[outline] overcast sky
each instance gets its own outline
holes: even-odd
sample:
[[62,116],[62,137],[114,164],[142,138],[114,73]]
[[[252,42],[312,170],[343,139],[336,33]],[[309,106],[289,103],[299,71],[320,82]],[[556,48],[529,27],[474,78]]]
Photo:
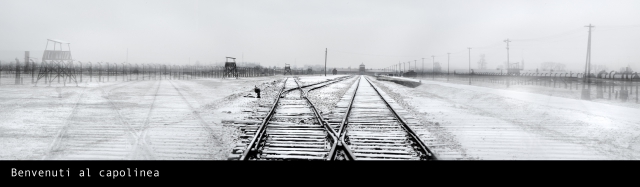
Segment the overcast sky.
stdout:
[[447,53],[451,53],[451,69],[467,68],[469,63],[469,47],[471,47],[471,68],[476,68],[481,54],[485,54],[488,67],[494,69],[508,60],[505,39],[510,39],[510,62],[525,60],[525,69],[535,69],[543,62],[565,63],[568,70],[583,71],[586,59],[588,30],[584,25],[595,24],[592,34],[592,64],[603,64],[614,70],[629,65],[638,72],[640,67],[640,1],[600,0],[596,1],[578,0],[448,0],[430,1],[426,0],[364,1],[339,0],[335,1],[287,0],[226,1],[184,0],[161,1],[157,0],[111,0],[107,1],[89,0],[0,0],[0,60],[3,64],[16,58],[23,59],[24,51],[31,51],[32,57],[41,58],[47,39],[57,39],[70,42],[73,58],[79,61],[125,62],[128,58],[129,63],[171,63],[175,64],[223,62],[226,56],[236,57],[237,61],[259,62],[263,65],[282,66],[286,63],[300,65],[309,64],[324,64],[325,48],[328,48],[328,67],[353,67],[363,63],[369,68],[383,68],[399,62],[417,61],[420,68],[424,57],[425,66],[431,66],[434,54],[436,62],[447,63]]

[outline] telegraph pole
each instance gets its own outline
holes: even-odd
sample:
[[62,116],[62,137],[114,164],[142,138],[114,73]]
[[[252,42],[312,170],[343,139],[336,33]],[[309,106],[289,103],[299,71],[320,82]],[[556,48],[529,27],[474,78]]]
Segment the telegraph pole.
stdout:
[[446,53],[448,54],[448,66],[447,77],[447,81],[449,81],[449,71],[450,57],[450,53]]
[[508,39],[503,41],[506,42],[507,46],[506,50],[507,48],[507,68],[508,70],[510,65],[509,62],[509,42],[512,42]]
[[469,73],[468,71],[469,75],[469,85],[471,85],[471,76],[470,63],[471,57],[470,56],[470,52],[471,48],[469,46],[468,50],[469,48]]
[[325,48],[325,78],[326,76],[327,69],[326,68],[327,60],[327,50],[329,49]]
[[433,69],[432,70],[432,80],[435,80],[435,56],[432,55],[432,60],[433,58],[432,63],[433,61],[432,66]]
[[[503,41],[506,42],[507,46],[506,50],[507,48],[507,75],[509,75],[509,69],[512,69],[508,67],[510,67],[509,56],[509,42],[512,42],[508,39]],[[506,85],[508,88],[509,86],[509,76],[507,76]]]
[[426,58],[422,58],[422,76],[424,79],[424,59]]
[[585,67],[585,76],[583,76],[586,83],[588,83],[589,82],[587,77],[589,76],[590,70],[590,64],[591,40],[591,28],[596,27],[595,26],[589,25],[584,27],[589,27],[588,45],[587,51],[587,55]]
[[590,100],[590,87],[589,82],[590,82],[588,78],[590,72],[590,68],[591,42],[591,28],[596,27],[591,25],[586,26],[584,26],[589,28],[588,44],[587,51],[587,56],[585,66],[585,72],[583,76],[584,82],[588,85],[587,89],[584,88],[584,84],[583,83],[582,99],[586,100]]

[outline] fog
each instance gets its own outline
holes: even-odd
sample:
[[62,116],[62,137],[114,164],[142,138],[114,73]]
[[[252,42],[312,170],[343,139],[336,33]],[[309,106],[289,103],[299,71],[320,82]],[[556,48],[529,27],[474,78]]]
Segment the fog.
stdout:
[[629,65],[636,71],[640,70],[640,46],[636,44],[640,39],[640,1],[532,0],[527,1],[505,0],[389,1],[292,1],[196,1],[124,0],[96,1],[64,0],[45,1],[27,0],[1,0],[0,5],[0,61],[4,64],[17,58],[23,60],[25,51],[30,51],[32,57],[40,58],[48,39],[57,39],[70,42],[73,57],[76,61],[185,64],[225,62],[225,57],[236,57],[238,62],[256,62],[268,66],[325,64],[325,48],[329,48],[327,62],[328,67],[355,67],[363,62],[369,68],[383,68],[401,62],[417,62],[419,67],[430,67],[434,58],[446,68],[447,53],[451,53],[450,58],[451,69],[468,68],[471,56],[471,68],[476,68],[480,55],[484,53],[488,68],[494,69],[508,60],[505,39],[510,39],[510,62],[525,61],[525,69],[534,69],[544,62],[565,63],[568,71],[583,71],[587,52],[588,29],[586,25],[593,24],[591,64],[605,65],[612,71]]

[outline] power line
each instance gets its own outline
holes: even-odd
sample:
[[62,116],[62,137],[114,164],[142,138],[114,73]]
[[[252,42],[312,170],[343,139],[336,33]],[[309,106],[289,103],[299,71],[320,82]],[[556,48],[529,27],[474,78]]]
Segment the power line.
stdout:
[[[640,28],[640,24],[638,25],[619,25],[615,26],[617,25],[605,26],[599,26],[599,28],[605,28],[605,30],[619,29],[634,28]],[[599,29],[602,30],[604,29]]]
[[523,39],[513,39],[513,41],[522,42],[536,41],[540,41],[549,39],[553,39],[562,37],[578,33],[582,33],[582,28],[577,28],[567,32],[549,36],[537,38]]
[[413,56],[397,55],[379,55],[367,54],[359,53],[347,52],[334,50],[333,52],[337,52],[341,53],[352,54],[362,55],[371,56],[380,56],[397,57],[403,57],[412,58],[417,56]]

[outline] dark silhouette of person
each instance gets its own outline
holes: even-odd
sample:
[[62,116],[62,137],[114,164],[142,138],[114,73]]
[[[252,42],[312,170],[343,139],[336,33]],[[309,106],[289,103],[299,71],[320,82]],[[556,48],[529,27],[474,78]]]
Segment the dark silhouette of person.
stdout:
[[256,92],[257,96],[257,98],[261,98],[260,95],[260,89],[256,86],[255,85],[254,91]]

